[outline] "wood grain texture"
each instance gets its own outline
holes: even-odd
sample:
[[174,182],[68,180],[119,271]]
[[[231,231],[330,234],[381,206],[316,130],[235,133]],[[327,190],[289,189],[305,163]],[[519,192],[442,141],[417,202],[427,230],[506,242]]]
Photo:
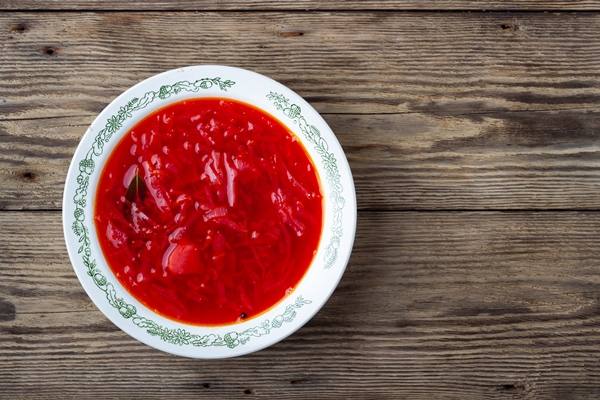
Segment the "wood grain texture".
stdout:
[[[359,209],[449,210],[456,209],[600,209],[600,172],[598,168],[600,116],[597,112],[567,112],[539,112],[499,113],[473,116],[435,117],[425,114],[402,114],[358,115],[330,114],[324,116],[343,146],[353,171]],[[0,209],[60,209],[67,170],[78,141],[94,117],[90,116],[0,121]]]
[[598,209],[600,182],[597,165],[600,85],[599,37],[600,16],[594,13],[572,14],[396,13],[392,12],[320,13],[10,13],[0,14],[0,38],[3,48],[0,73],[0,209],[60,209],[62,188],[70,158],[84,130],[106,104],[128,87],[153,74],[183,65],[211,63],[228,64],[248,68],[275,78],[305,97],[329,122],[346,151],[355,175],[360,209]]
[[[481,114],[504,111],[595,110],[600,93],[598,52],[600,15],[593,13],[548,14],[424,13],[396,13],[392,12],[320,13],[126,13],[5,13],[0,16],[0,39],[4,45],[1,63],[0,110],[4,119],[85,115],[101,111],[106,104],[128,87],[158,72],[187,65],[214,63],[243,67],[268,75],[292,88],[325,113],[421,113],[449,117],[459,114]],[[560,25],[561,36],[555,35]]]
[[600,3],[596,0],[521,0],[505,1],[483,0],[447,0],[443,1],[427,0],[350,0],[346,1],[338,0],[296,0],[292,2],[268,0],[145,0],[134,0],[126,2],[114,0],[4,0],[0,6],[0,10],[129,10],[133,11],[150,10],[261,10],[398,10],[507,10],[511,11],[528,10],[544,11],[549,10],[600,10]]
[[[600,1],[386,0],[379,1],[161,0],[0,0],[0,398],[102,398],[431,399],[600,399],[600,167],[600,109]],[[242,358],[213,361],[193,360],[167,355],[137,342],[110,323],[87,298],[68,260],[61,227],[62,190],[67,169],[80,137],[98,113],[123,90],[160,71],[193,64],[225,64],[251,69],[280,81],[308,100],[326,119],[344,147],[354,174],[360,211],[354,252],[340,285],[324,308],[303,328],[277,345]]]
[[346,273],[330,301],[305,327],[279,344],[249,356],[219,361],[190,360],[164,354],[134,341],[109,322],[93,307],[77,280],[66,255],[59,212],[1,212],[0,217],[0,373],[0,399],[94,396],[100,398],[242,398],[426,398],[579,398],[600,396],[600,254],[600,214],[581,212],[542,213],[360,212],[355,248]]

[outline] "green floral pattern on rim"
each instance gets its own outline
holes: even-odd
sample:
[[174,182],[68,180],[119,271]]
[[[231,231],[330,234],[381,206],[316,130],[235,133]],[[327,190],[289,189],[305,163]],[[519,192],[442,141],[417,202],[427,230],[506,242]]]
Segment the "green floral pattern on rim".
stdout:
[[337,161],[333,153],[329,151],[329,146],[325,139],[321,136],[320,132],[314,125],[310,125],[301,114],[301,108],[295,104],[290,104],[290,100],[280,94],[270,92],[267,96],[268,99],[273,101],[277,109],[282,111],[284,115],[288,117],[296,124],[297,124],[307,140],[312,144],[317,153],[321,156],[321,160],[326,172],[326,178],[329,184],[330,192],[330,197],[333,215],[332,236],[328,245],[325,250],[325,269],[329,269],[336,262],[343,232],[342,225],[342,210],[346,201],[341,195],[343,188],[339,178],[341,178],[337,164]]
[[89,179],[95,168],[94,158],[103,154],[104,146],[117,131],[121,129],[125,120],[132,117],[133,112],[143,109],[158,98],[163,100],[182,91],[191,92],[209,89],[215,86],[224,91],[233,86],[235,82],[217,77],[200,79],[193,82],[181,81],[174,84],[161,86],[158,92],[149,90],[142,98],[134,98],[119,109],[118,113],[108,118],[105,127],[96,135],[93,145],[84,158],[79,163],[79,173],[77,177],[77,187],[73,200],[76,208],[73,214],[74,219],[71,227],[77,237],[80,244],[78,251],[87,270],[87,274],[92,278],[96,286],[105,293],[109,304],[117,310],[123,318],[130,319],[136,326],[145,329],[147,333],[173,345],[191,345],[200,347],[225,346],[232,349],[247,342],[253,337],[260,337],[268,334],[274,329],[280,328],[284,323],[293,321],[297,314],[295,310],[312,302],[299,296],[285,308],[283,314],[275,316],[272,321],[267,319],[259,325],[240,332],[231,331],[222,336],[217,334],[198,335],[181,328],[167,328],[150,319],[139,315],[136,308],[117,295],[114,285],[107,280],[92,257],[89,228],[85,224],[85,214],[83,209],[87,206],[86,198],[88,194]]

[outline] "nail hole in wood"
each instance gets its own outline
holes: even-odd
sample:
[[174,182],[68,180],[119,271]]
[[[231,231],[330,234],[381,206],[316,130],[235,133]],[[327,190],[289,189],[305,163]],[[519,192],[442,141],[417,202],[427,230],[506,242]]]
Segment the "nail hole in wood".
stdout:
[[294,32],[282,32],[281,31],[280,36],[284,37],[288,37],[303,36],[304,34],[304,32],[292,31]]
[[32,172],[25,172],[21,174],[21,178],[25,181],[32,182],[36,179],[36,175]]
[[209,383],[205,383],[201,386],[205,389],[209,389],[210,388],[210,384]]
[[516,30],[519,28],[515,25],[510,23],[504,23],[500,25],[500,26],[502,30]]
[[508,384],[504,384],[506,385],[501,385],[500,389],[502,390],[513,391],[519,390],[523,390],[525,389],[522,385]]
[[58,51],[56,48],[49,46],[47,46],[43,48],[43,52],[48,55],[51,56],[56,55]]
[[29,30],[28,26],[24,23],[20,23],[13,26],[12,31],[16,32],[20,32],[22,33]]
[[242,392],[246,395],[250,395],[254,394],[252,390],[251,389],[247,389]]
[[310,382],[310,379],[306,378],[302,378],[298,379],[292,380],[291,379],[290,384],[295,385],[302,384],[306,384]]

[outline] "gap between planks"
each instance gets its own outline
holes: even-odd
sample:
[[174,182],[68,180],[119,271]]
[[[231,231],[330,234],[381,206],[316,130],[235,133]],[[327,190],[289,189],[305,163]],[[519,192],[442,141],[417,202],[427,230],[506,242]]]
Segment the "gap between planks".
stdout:
[[[425,214],[440,213],[502,213],[507,214],[530,213],[599,213],[600,209],[573,209],[551,208],[543,209],[539,208],[523,209],[474,209],[406,209],[384,208],[357,208],[358,213],[421,213]],[[0,213],[43,213],[47,212],[58,213],[62,213],[62,209],[41,208],[43,209],[8,209],[0,209]]]
[[511,8],[490,10],[488,9],[403,9],[399,8],[379,9],[370,8],[360,9],[342,9],[338,8],[326,9],[311,8],[302,10],[294,9],[286,9],[266,8],[262,9],[256,8],[251,10],[245,9],[220,9],[216,8],[196,9],[119,9],[112,10],[86,9],[81,10],[67,9],[29,9],[25,8],[21,9],[0,9],[0,13],[99,13],[194,13],[198,12],[205,13],[244,13],[248,14],[269,13],[303,14],[310,13],[403,13],[419,13],[423,14],[427,13],[444,14],[474,13],[489,14],[531,14],[554,13],[583,13],[592,14],[600,12],[600,7],[596,9],[545,9],[529,10],[509,9]]

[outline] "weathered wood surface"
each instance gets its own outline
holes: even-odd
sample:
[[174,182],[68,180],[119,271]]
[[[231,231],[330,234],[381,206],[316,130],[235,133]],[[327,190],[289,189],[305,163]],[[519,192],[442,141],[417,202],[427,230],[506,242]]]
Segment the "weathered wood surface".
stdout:
[[134,11],[151,10],[244,10],[252,11],[259,10],[414,10],[508,10],[512,11],[525,10],[535,10],[539,11],[552,10],[600,10],[600,2],[596,0],[523,0],[502,1],[486,0],[340,0],[296,0],[291,2],[287,1],[265,0],[133,0],[129,1],[107,0],[4,0],[0,5],[0,10],[130,10]]
[[[600,174],[600,109],[600,1],[482,0],[247,1],[165,0],[3,0],[0,4],[0,156],[0,398],[282,398],[432,399],[451,398],[600,398]],[[326,118],[346,150],[355,178],[360,211],[354,253],[339,287],[320,313],[297,333],[271,348],[240,358],[215,361],[190,360],[165,354],[137,342],[110,323],[88,299],[69,264],[61,229],[62,188],[70,159],[85,129],[106,104],[131,85],[164,70],[192,64],[225,64],[251,69],[279,80],[307,99]],[[512,12],[449,12],[486,9]]]
[[542,213],[454,212],[362,212],[359,218],[355,250],[339,287],[321,312],[301,330],[279,344],[255,354],[234,359],[215,361],[188,360],[158,352],[133,340],[108,321],[91,304],[72,271],[62,239],[60,212],[1,212],[0,217],[0,357],[0,398],[33,397],[76,397],[97,393],[94,397],[149,398],[221,398],[250,396],[268,398],[589,398],[600,396],[600,253],[600,214],[592,212],[546,212]]
[[305,97],[328,121],[346,149],[356,181],[360,209],[597,209],[600,196],[600,174],[598,169],[600,116],[597,105],[600,94],[600,13],[547,14],[543,13],[397,13],[393,12],[251,13],[0,13],[0,41],[3,47],[0,65],[0,209],[60,209],[64,178],[74,149],[87,126],[109,101],[133,84],[160,71],[184,65],[215,63],[248,68],[275,78]]
[[[403,209],[407,210],[456,209],[600,209],[600,187],[599,150],[600,112],[575,112],[530,112],[493,114],[489,119],[480,115],[437,118],[421,114],[348,115],[339,114],[323,115],[344,147],[354,175],[359,209]],[[0,121],[0,209],[60,209],[67,169],[76,146],[93,117],[72,117],[32,119],[13,121]]]

